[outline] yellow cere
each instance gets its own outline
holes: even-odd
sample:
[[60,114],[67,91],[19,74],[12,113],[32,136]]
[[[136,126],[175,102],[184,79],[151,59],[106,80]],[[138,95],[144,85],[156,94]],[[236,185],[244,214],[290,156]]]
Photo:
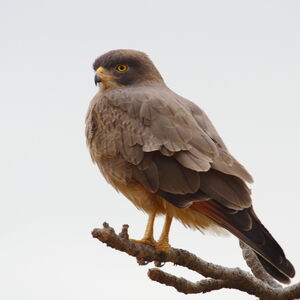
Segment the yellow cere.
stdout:
[[99,67],[96,71],[96,72],[101,73],[105,72],[104,71],[103,67]]

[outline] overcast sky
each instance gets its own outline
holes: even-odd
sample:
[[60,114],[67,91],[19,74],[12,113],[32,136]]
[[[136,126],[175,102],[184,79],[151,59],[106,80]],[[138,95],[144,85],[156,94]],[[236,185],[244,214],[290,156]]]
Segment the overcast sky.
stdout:
[[[74,1],[16,1],[0,0],[0,82],[1,178],[0,201],[0,298],[7,300],[50,300],[149,299],[200,299],[199,295],[184,296],[173,289],[151,281],[146,276],[149,266],[138,266],[133,258],[108,248],[91,237],[90,231],[106,220],[119,231],[123,223],[128,223],[131,237],[140,238],[143,233],[147,217],[107,184],[91,161],[85,145],[84,120],[89,101],[96,92],[91,65],[95,58],[109,50],[120,48],[129,48],[145,51],[152,58],[170,88],[201,106],[208,114],[230,150],[250,171],[256,182],[251,186],[256,213],[285,250],[287,256],[300,273],[299,219],[300,151],[300,88],[300,1],[226,1],[222,0],[210,1]],[[233,267],[247,268],[242,259],[237,239],[210,236],[186,229],[175,221],[169,237],[173,246],[186,249],[211,262]],[[201,299],[252,299],[248,294],[224,290],[202,295]],[[183,269],[166,264],[162,270],[196,281],[202,277]],[[157,220],[156,235],[160,232],[163,220]],[[298,274],[294,282],[300,281]]]

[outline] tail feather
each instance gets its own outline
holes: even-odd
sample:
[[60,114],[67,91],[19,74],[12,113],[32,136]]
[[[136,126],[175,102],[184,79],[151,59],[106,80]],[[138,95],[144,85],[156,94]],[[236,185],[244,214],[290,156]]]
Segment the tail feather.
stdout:
[[266,260],[260,255],[255,252],[257,257],[264,268],[270,275],[280,282],[287,284],[291,283],[290,282],[290,278],[278,270],[274,265],[270,263]]
[[287,284],[290,280],[289,277],[294,277],[295,273],[294,267],[286,258],[282,249],[269,232],[263,225],[255,214],[252,206],[241,211],[230,209],[213,200],[208,201],[194,202],[191,207],[192,208],[208,216],[220,225],[228,230],[252,248],[255,252],[258,258],[267,272],[279,281]]

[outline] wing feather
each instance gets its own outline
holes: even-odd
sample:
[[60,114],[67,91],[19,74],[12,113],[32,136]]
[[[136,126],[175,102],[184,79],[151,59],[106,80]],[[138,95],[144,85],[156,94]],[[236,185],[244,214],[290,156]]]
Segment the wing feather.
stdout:
[[252,184],[253,178],[247,171],[229,152],[223,141],[217,132],[215,128],[207,116],[205,112],[192,102],[186,99],[182,98],[181,100],[190,110],[194,118],[198,124],[215,143],[219,149],[219,155],[214,161],[212,165],[213,168],[227,174],[236,176]]
[[[100,155],[104,154],[108,156],[120,155],[132,168],[132,179],[138,181],[147,189],[155,193],[159,191],[168,195],[172,194],[178,197],[176,201],[178,206],[185,206],[198,195],[201,200],[211,198],[232,209],[242,209],[251,205],[250,191],[243,180],[251,181],[251,175],[231,155],[204,112],[191,102],[175,94],[167,88],[142,87],[113,89],[100,96],[90,115],[90,124],[96,117],[98,126],[102,124],[91,139]],[[91,123],[89,128],[94,128]],[[110,170],[115,168],[111,165]],[[109,160],[112,165],[113,160]]]

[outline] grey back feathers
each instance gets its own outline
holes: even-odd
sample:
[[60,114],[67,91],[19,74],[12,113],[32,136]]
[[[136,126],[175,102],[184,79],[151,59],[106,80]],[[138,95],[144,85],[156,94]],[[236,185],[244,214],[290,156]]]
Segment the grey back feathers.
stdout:
[[[146,87],[130,87],[111,90],[100,96],[101,100],[96,96],[94,108],[92,114],[97,119],[101,118],[103,127],[98,129],[97,134],[100,136],[92,141],[97,145],[91,145],[107,155],[111,152],[120,153],[128,165],[124,166],[127,170],[131,169],[123,180],[128,181],[135,179],[153,192],[160,190],[177,194],[196,193],[202,186],[208,194],[229,207],[237,210],[251,206],[250,191],[243,181],[252,181],[251,175],[228,152],[225,146],[206,116],[200,109],[196,110],[190,102],[179,96],[166,87],[161,87],[157,89],[155,85]],[[99,127],[99,122],[94,126]],[[114,166],[109,167],[113,170]],[[215,170],[221,173],[213,172]]]

